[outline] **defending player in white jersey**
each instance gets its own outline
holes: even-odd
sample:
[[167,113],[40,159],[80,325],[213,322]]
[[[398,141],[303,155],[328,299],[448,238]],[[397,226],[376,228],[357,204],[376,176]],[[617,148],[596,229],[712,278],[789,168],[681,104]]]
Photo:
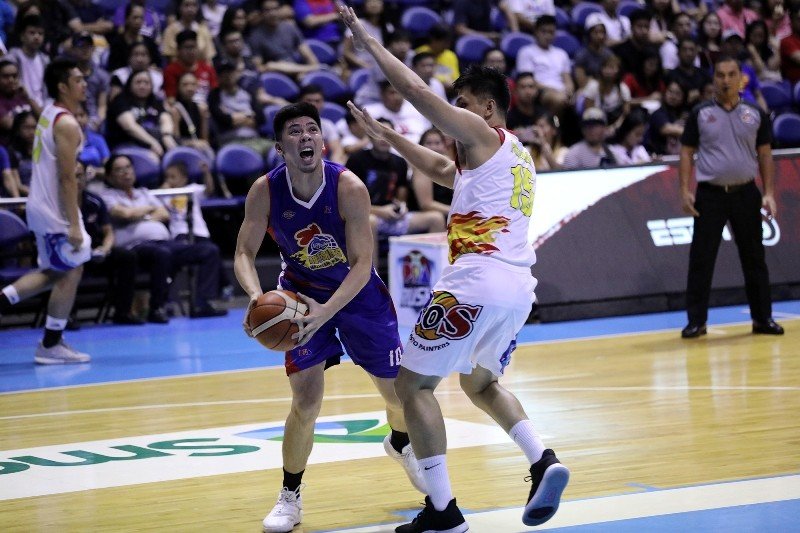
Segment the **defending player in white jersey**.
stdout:
[[340,15],[353,34],[355,44],[371,54],[393,86],[439,129],[457,140],[458,163],[411,142],[349,103],[350,110],[371,135],[387,140],[411,163],[440,184],[455,189],[448,221],[448,237],[451,261],[434,287],[431,300],[422,311],[405,350],[395,387],[403,405],[410,438],[428,489],[425,508],[412,522],[396,528],[397,533],[446,532],[459,533],[469,529],[453,498],[446,466],[446,437],[442,414],[433,392],[443,377],[459,371],[461,386],[473,403],[491,416],[521,448],[530,462],[532,486],[522,519],[526,525],[541,525],[555,514],[570,473],[543,444],[517,398],[497,382],[514,349],[516,336],[530,312],[536,281],[529,270],[536,259],[529,236],[535,188],[535,172],[532,159],[517,138],[503,127],[510,98],[504,74],[485,67],[469,67],[453,85],[457,95],[455,108],[437,97],[419,77],[393,56],[368,34],[350,7],[339,4]]
[[36,129],[33,151],[33,174],[26,212],[28,225],[36,237],[39,269],[26,275],[2,289],[0,296],[0,312],[19,301],[52,288],[48,304],[44,337],[36,349],[34,361],[41,364],[85,363],[90,360],[89,355],[74,350],[65,343],[62,337],[83,271],[83,264],[91,258],[91,244],[81,217],[76,175],[76,162],[82,143],[81,129],[73,114],[86,96],[86,80],[74,60],[56,59],[47,66],[45,72],[45,86],[55,102],[42,110]]

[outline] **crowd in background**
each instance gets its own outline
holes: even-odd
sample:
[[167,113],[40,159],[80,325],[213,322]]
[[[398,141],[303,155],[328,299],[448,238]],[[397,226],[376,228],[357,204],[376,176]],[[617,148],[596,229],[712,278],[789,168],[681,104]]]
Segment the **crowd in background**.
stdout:
[[[44,68],[53,57],[68,56],[78,63],[88,82],[87,99],[77,117],[84,131],[84,147],[78,159],[86,168],[87,189],[100,195],[115,182],[106,172],[115,154],[128,153],[140,184],[154,189],[168,183],[169,153],[183,147],[198,155],[203,171],[192,172],[189,180],[202,181],[207,194],[229,197],[245,194],[247,187],[229,188],[216,158],[223,147],[235,144],[264,162],[252,178],[278,163],[271,123],[275,111],[291,101],[306,101],[320,109],[327,158],[351,167],[367,184],[373,203],[373,230],[377,238],[411,232],[444,231],[451,194],[361,130],[344,105],[349,98],[415,142],[455,158],[454,141],[437,130],[387,82],[369,55],[357,49],[341,24],[333,0],[33,0],[0,2],[0,196],[17,197],[28,194],[38,115],[48,100],[43,81]],[[740,96],[774,115],[797,112],[800,75],[800,10],[788,0],[684,0],[601,0],[595,3],[570,0],[361,0],[353,2],[369,31],[396,57],[410,66],[443,99],[453,99],[452,84],[466,64],[478,61],[507,73],[512,100],[507,123],[531,151],[538,171],[640,164],[678,153],[684,122],[693,105],[712,96],[711,72],[715,59],[723,54],[740,59],[745,76]],[[156,178],[144,183],[136,165],[142,154],[154,160]]]

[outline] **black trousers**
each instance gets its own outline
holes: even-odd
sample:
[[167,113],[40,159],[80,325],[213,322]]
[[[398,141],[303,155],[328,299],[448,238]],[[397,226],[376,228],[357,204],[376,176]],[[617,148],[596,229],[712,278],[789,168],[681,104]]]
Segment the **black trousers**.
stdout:
[[762,218],[760,214],[762,195],[753,181],[733,191],[727,193],[722,187],[701,183],[697,187],[695,206],[700,215],[694,222],[694,231],[690,251],[687,291],[687,309],[689,324],[704,325],[707,320],[709,299],[715,263],[725,224],[730,223],[744,275],[746,293],[753,321],[764,322],[771,318],[771,300],[769,279],[763,244]]
[[219,270],[221,265],[220,252],[216,244],[210,241],[204,241],[193,243],[166,240],[164,241],[147,241],[134,247],[140,266],[149,272],[151,277],[150,298],[150,309],[160,309],[167,301],[169,289],[169,278],[180,268],[187,265],[193,265],[198,267],[196,279],[195,304],[198,309],[210,307],[209,300],[217,297],[219,286]]
[[111,284],[112,301],[116,316],[126,315],[130,312],[133,300],[137,270],[137,257],[135,251],[119,247],[113,247],[108,255],[101,260],[93,259],[85,265],[87,274],[107,276]]

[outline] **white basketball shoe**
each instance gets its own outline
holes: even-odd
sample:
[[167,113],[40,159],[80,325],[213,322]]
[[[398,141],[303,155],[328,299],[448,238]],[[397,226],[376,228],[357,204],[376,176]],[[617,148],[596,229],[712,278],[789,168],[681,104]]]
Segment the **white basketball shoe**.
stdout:
[[300,495],[300,491],[305,485],[303,484],[294,491],[291,491],[284,487],[281,491],[276,504],[267,516],[263,519],[263,529],[264,533],[288,533],[292,531],[294,527],[302,521],[302,500]]
[[88,354],[80,352],[70,347],[62,338],[58,343],[51,347],[45,348],[41,342],[37,346],[34,359],[37,364],[49,365],[58,364],[63,364],[86,363],[92,359]]
[[423,494],[427,494],[425,482],[421,474],[417,459],[412,448],[411,444],[406,445],[400,453],[396,451],[390,442],[391,434],[388,434],[383,442],[384,448],[387,454],[401,465],[405,471],[409,479],[414,487]]

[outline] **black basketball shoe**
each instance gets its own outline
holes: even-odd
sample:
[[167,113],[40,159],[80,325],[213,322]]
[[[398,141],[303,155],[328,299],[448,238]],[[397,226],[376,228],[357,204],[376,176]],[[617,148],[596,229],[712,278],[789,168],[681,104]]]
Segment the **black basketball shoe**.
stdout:
[[522,520],[525,525],[532,526],[538,526],[549,520],[557,511],[561,496],[569,480],[569,470],[559,462],[553,450],[545,449],[542,458],[530,467],[530,477],[526,477],[525,481],[532,480],[532,485]]
[[442,511],[437,511],[431,502],[430,498],[426,495],[424,508],[411,523],[402,525],[395,529],[395,533],[462,533],[468,531],[469,527],[457,506],[455,498],[451,500],[446,508]]

